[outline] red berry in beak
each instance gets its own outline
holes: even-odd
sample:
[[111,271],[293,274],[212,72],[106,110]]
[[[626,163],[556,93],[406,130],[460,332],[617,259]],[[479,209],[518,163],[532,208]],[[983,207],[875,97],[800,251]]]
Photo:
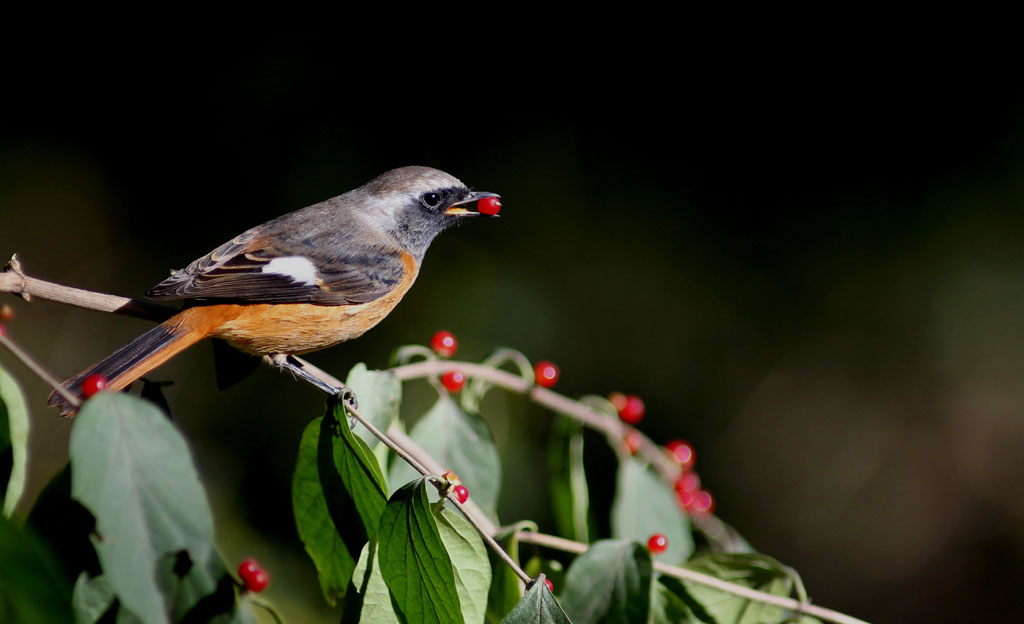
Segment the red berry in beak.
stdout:
[[487,197],[477,201],[477,211],[483,214],[492,216],[498,214],[501,208],[501,203],[498,197]]

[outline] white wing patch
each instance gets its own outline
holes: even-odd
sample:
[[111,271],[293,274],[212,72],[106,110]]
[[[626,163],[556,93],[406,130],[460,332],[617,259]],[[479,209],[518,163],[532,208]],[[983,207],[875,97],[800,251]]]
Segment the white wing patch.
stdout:
[[309,286],[313,286],[317,284],[318,271],[315,265],[308,258],[301,256],[287,256],[273,259],[261,269],[263,273],[268,273],[286,276],[296,282]]

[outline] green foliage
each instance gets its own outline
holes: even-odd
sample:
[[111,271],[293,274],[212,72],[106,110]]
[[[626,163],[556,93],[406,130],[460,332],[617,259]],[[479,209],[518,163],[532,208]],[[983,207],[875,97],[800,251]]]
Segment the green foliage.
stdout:
[[553,510],[559,533],[567,538],[586,543],[590,541],[591,525],[589,494],[583,459],[583,433],[581,424],[566,417],[558,417],[553,423],[548,452],[548,463],[550,474],[550,485]]
[[501,624],[566,624],[571,622],[544,583],[538,580],[526,593],[521,601],[508,615]]
[[[345,382],[358,398],[360,414],[380,430],[385,431],[398,418],[402,392],[401,383],[393,372],[387,371],[369,371],[364,363],[359,363],[352,368]],[[373,450],[382,443],[364,427],[357,427],[356,434]]]
[[[694,544],[689,517],[680,509],[671,486],[639,458],[624,458],[619,467],[611,521],[613,539],[596,540],[565,569],[534,547],[524,567],[532,578],[552,577],[561,595],[561,606],[543,582],[531,582],[525,592],[517,574],[485,543],[466,518],[440,501],[430,482],[402,461],[394,460],[390,472],[392,496],[383,472],[389,451],[350,420],[342,406],[330,399],[325,413],[308,424],[300,441],[293,481],[292,503],[299,536],[316,567],[325,600],[342,606],[342,622],[382,623],[403,622],[539,623],[592,622],[744,624],[814,620],[769,605],[656,572],[645,541],[653,532],[666,534],[670,548],[657,559],[777,596],[804,595],[795,573],[764,555],[714,553],[693,558]],[[251,605],[274,609],[239,590],[213,545],[213,524],[207,499],[184,437],[154,404],[122,394],[101,393],[86,402],[73,426],[70,447],[71,463],[42,494],[28,519],[61,554],[64,567],[77,578],[73,592],[45,542],[0,518],[0,615],[13,614],[17,622],[74,621],[83,624],[106,622],[252,622]],[[475,411],[489,384],[475,383],[460,405],[445,392],[412,429],[411,437],[441,465],[459,474],[480,509],[494,519],[499,495],[500,461],[489,427]],[[555,514],[561,533],[584,543],[597,537],[591,512],[580,425],[561,417],[556,421],[547,456]],[[5,510],[13,509],[21,490],[24,471],[18,468],[27,442],[27,409],[14,381],[0,369],[0,458],[13,458]],[[358,394],[361,413],[384,431],[396,421],[403,388],[394,373],[368,370],[362,363],[351,370],[347,382]],[[496,541],[516,561],[520,561],[516,532],[538,528],[527,520],[499,530]],[[523,355],[505,349],[490,357],[490,366],[514,363],[523,375],[532,374]],[[745,544],[738,535],[730,543]]]
[[427,497],[425,479],[418,479],[399,488],[390,498],[381,518],[378,559],[382,575],[390,590],[395,607],[405,621],[428,624],[460,621],[461,607],[459,597],[455,590],[455,579],[451,561],[443,543]]
[[[782,608],[741,597],[696,583],[682,581],[672,578],[663,577],[659,580],[664,586],[689,606],[700,621],[718,624],[755,624],[763,622],[780,622],[789,620],[794,614]],[[686,568],[743,586],[778,596],[790,596],[798,584],[791,571],[770,557],[756,553],[744,554],[718,553],[695,558],[684,564]],[[804,622],[815,621],[805,617]]]
[[0,516],[0,620],[30,624],[71,621],[70,588],[49,548],[32,533],[18,528],[6,518]]
[[124,605],[147,622],[165,621],[173,606],[158,584],[157,570],[167,557],[184,551],[192,562],[207,562],[212,550],[212,517],[184,438],[153,404],[123,394],[101,393],[85,403],[77,418],[70,440],[70,454],[73,467],[72,496],[86,507],[96,519],[96,533],[93,543],[110,586]]
[[612,508],[612,533],[615,538],[633,540],[646,544],[649,537],[656,533],[663,533],[668,541],[668,548],[657,560],[672,564],[681,563],[693,553],[693,540],[688,516],[681,510],[671,487],[645,464],[632,457],[620,463],[617,480],[616,493]]
[[568,570],[565,589],[561,596],[564,610],[575,624],[584,624],[600,622],[629,622],[641,624],[647,621],[650,601],[650,587],[652,576],[652,564],[650,553],[638,543],[622,540],[602,540],[592,544],[588,551],[576,558]]
[[[302,437],[293,483],[293,507],[299,535],[317,566],[322,590],[329,603],[333,604],[344,595],[360,552],[367,541],[375,535],[386,500],[387,486],[376,459],[365,443],[354,435],[339,404],[330,403],[325,416],[316,419],[308,425]],[[351,521],[353,507],[357,512],[360,522]]]
[[[455,472],[468,489],[473,500],[489,518],[495,519],[501,480],[501,469],[500,460],[490,429],[480,416],[465,411],[443,391],[436,403],[416,424],[410,433],[411,437],[442,466]],[[393,488],[419,476],[413,468],[404,462],[396,462],[393,466],[389,478]]]
[[3,502],[3,516],[12,517],[24,489],[28,456],[27,450],[29,430],[29,421],[27,404],[22,390],[15,380],[0,365],[0,498]]
[[[489,591],[486,622],[493,623],[501,621],[520,601],[520,582],[517,576],[501,558],[492,551],[488,552],[492,573],[492,583]],[[500,532],[495,538],[500,547],[514,560],[519,561],[519,544],[515,536],[517,531],[524,528],[536,530],[536,526],[529,523],[518,523]],[[525,528],[523,524],[530,524]]]

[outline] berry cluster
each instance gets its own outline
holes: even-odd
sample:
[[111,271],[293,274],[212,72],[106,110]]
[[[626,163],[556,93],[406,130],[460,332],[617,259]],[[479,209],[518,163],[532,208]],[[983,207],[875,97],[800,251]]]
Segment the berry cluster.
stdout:
[[242,581],[242,584],[246,590],[256,593],[263,591],[269,585],[269,576],[259,565],[253,558],[247,558],[241,562],[238,568],[238,574]]
[[627,395],[620,392],[612,392],[608,398],[615,408],[621,420],[626,423],[634,425],[640,422],[643,418],[645,414],[645,406],[642,400],[638,396],[632,395]]
[[447,470],[442,476],[460,504],[464,504],[469,498],[469,493],[467,488],[462,483],[460,478],[451,470]]
[[696,472],[692,470],[695,462],[695,455],[692,445],[682,440],[672,440],[665,445],[666,452],[680,468],[680,474],[674,483],[674,487],[679,505],[689,513],[711,513],[714,508],[714,500],[710,492],[701,488],[701,481]]

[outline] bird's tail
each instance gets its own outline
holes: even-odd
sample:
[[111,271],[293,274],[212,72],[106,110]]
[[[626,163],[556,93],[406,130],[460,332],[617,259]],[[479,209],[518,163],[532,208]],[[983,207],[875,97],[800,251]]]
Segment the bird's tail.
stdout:
[[[106,389],[115,391],[126,388],[141,377],[164,363],[182,351],[205,337],[204,333],[196,331],[188,331],[181,322],[181,317],[187,315],[178,315],[146,332],[108,357],[63,383],[63,387],[75,396],[81,397],[83,380],[94,374],[102,375],[107,381]],[[49,396],[48,405],[59,408],[63,417],[73,416],[77,411],[60,392],[54,391]]]

